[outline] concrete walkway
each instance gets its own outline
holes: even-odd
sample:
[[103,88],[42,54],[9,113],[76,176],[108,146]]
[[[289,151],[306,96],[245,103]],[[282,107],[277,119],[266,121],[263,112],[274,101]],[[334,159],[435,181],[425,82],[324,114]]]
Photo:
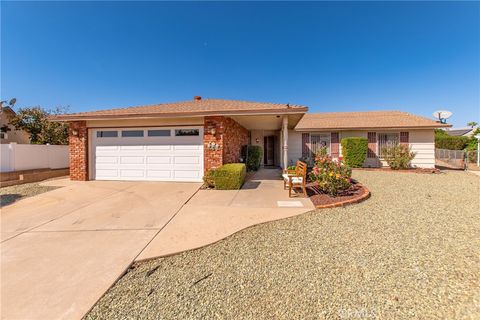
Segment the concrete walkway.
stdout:
[[67,180],[56,180],[48,183],[64,187],[37,196],[25,199],[1,209],[1,319],[80,319],[127,269],[133,261],[168,255],[204,246],[222,239],[240,230],[256,224],[293,216],[314,209],[313,205],[308,198],[288,198],[288,192],[284,190],[279,170],[265,169],[258,172],[240,191],[198,190],[200,183],[113,182],[102,181],[80,182],[71,182]]
[[262,169],[256,173],[250,181],[246,182],[241,190],[199,190],[187,203],[164,229],[155,238],[137,258],[138,261],[177,253],[211,244],[245,228],[261,223],[294,216],[314,209],[312,202],[307,198],[288,198],[288,191],[283,190],[283,181],[280,176],[280,170],[272,169]]

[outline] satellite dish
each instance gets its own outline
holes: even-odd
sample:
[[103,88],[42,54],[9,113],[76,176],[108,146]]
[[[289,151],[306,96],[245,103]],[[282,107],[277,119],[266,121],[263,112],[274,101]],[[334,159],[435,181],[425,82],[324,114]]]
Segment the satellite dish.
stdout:
[[440,121],[440,123],[446,123],[446,120],[453,115],[453,113],[449,111],[445,110],[440,110],[433,112],[433,117],[434,117]]
[[11,105],[9,106],[14,106],[17,100],[16,98],[12,98],[9,103]]

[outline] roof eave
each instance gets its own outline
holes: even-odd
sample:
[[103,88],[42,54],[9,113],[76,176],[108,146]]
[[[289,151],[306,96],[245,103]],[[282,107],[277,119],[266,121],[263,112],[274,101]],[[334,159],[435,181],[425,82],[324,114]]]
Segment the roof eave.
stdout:
[[363,130],[378,130],[401,129],[433,129],[451,127],[451,125],[447,124],[442,125],[422,126],[393,126],[371,127],[332,127],[328,128],[324,127],[322,128],[318,127],[314,128],[296,128],[293,130],[298,131],[308,132],[313,131],[340,131]]
[[107,120],[130,119],[141,119],[164,118],[196,117],[209,116],[223,116],[246,115],[261,115],[284,114],[303,114],[308,111],[308,107],[296,107],[291,109],[282,109],[262,110],[240,111],[236,110],[230,111],[212,111],[172,113],[160,113],[138,114],[105,115],[58,115],[49,117],[49,120],[53,121],[62,122],[83,121],[90,120]]

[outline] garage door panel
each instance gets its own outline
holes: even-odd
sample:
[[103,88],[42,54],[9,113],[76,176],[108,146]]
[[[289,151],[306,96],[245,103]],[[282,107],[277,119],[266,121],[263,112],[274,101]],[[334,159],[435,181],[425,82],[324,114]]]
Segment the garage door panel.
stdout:
[[197,145],[174,145],[174,150],[200,150],[201,146]]
[[105,153],[112,152],[116,152],[120,149],[119,148],[118,146],[114,146],[102,145],[100,146],[96,146],[96,151],[98,155],[98,153],[107,152]]
[[199,171],[189,170],[175,170],[174,172],[174,176],[175,178],[190,179],[194,179],[199,178]]
[[117,162],[117,157],[115,156],[99,156],[97,155],[96,159],[96,163],[99,164],[116,164]]
[[146,175],[147,177],[152,178],[162,178],[167,179],[172,178],[172,171],[168,169],[169,170],[148,170],[147,168]]
[[175,164],[199,164],[200,160],[198,156],[174,156],[173,159]]
[[147,156],[146,161],[147,164],[168,164],[172,163],[171,158],[171,156]]
[[98,166],[96,172],[96,176],[97,178],[112,177],[118,177],[118,170],[114,169],[106,169],[98,168]]
[[173,149],[171,145],[146,145],[146,150],[149,151],[161,150],[162,151],[166,150],[168,151]]
[[[128,130],[141,130],[145,133],[144,137],[132,137],[122,136],[105,138],[97,136],[95,130],[92,135],[94,170],[95,179],[104,180],[133,180],[170,181],[201,181],[203,174],[203,128],[199,127],[200,136],[165,136],[148,136],[145,132],[149,130],[169,130],[186,129],[181,127],[163,128],[151,128],[128,128]],[[108,130],[117,130],[122,133],[126,128],[110,129]],[[98,131],[107,129],[98,129]]]
[[138,178],[146,176],[144,170],[134,169],[121,169],[120,172],[120,176],[123,177],[133,177]]
[[141,145],[122,145],[121,147],[120,145],[120,150],[123,151],[140,151],[145,149],[145,146]]
[[144,164],[144,162],[145,158],[142,156],[121,156],[120,159],[120,163],[123,164]]

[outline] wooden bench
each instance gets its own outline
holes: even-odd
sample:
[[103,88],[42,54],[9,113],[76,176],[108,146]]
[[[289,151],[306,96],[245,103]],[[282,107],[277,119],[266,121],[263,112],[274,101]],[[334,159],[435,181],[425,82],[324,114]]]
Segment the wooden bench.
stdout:
[[302,189],[304,197],[307,197],[306,184],[307,164],[301,161],[296,161],[296,170],[285,170],[282,176],[284,180],[284,189],[288,187],[289,193],[289,197],[292,197],[292,188],[298,187]]

